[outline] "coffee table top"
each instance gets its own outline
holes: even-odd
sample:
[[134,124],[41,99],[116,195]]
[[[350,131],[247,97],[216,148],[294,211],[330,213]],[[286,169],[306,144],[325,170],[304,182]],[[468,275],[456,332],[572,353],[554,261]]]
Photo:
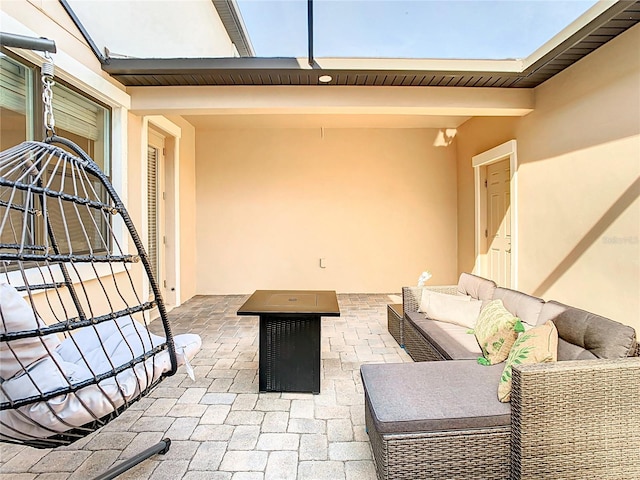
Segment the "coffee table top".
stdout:
[[241,315],[280,314],[310,314],[324,316],[340,316],[340,312],[335,291],[297,290],[256,290],[240,308],[236,314]]

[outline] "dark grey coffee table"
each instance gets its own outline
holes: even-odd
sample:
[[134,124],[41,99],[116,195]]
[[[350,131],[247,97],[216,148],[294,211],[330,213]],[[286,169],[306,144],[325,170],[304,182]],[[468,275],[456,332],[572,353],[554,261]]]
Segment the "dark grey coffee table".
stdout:
[[320,393],[321,316],[341,316],[335,291],[279,290],[257,290],[238,310],[237,315],[256,315],[260,316],[259,337],[259,392],[308,392],[316,394]]

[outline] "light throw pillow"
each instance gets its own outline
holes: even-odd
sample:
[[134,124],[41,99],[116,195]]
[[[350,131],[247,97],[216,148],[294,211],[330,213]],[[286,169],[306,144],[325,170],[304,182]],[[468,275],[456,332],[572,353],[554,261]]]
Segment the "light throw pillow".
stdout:
[[485,365],[493,365],[505,361],[508,356],[512,346],[518,337],[518,333],[523,331],[524,329],[519,319],[511,314],[504,306],[502,300],[498,299],[490,301],[482,310],[474,328],[474,333],[484,356],[478,359],[478,363]]
[[[32,337],[0,342],[0,376],[4,381],[18,374],[35,362],[50,355],[61,343],[56,334],[50,334],[40,337]],[[31,307],[14,287],[7,284],[0,284],[0,333],[13,333],[38,329],[46,326],[44,322],[36,315]]]
[[454,324],[473,329],[479,316],[482,305],[482,301],[473,299],[469,296],[445,294],[424,289],[421,298],[420,311],[426,314],[431,319]]
[[427,313],[430,303],[433,298],[444,297],[444,301],[449,300],[463,302],[469,302],[471,299],[471,297],[466,295],[454,295],[442,293],[425,288],[422,289],[420,304],[417,310],[422,313]]
[[523,333],[515,342],[512,347],[506,362],[498,387],[498,397],[501,402],[509,402],[511,397],[512,383],[512,369],[513,365],[537,363],[557,362],[558,338],[558,332],[553,322],[549,321],[544,324],[530,329]]

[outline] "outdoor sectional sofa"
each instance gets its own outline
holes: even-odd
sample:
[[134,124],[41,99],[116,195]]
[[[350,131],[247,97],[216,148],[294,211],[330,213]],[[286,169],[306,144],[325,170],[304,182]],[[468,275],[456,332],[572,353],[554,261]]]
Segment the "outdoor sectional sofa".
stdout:
[[409,287],[403,289],[405,347],[416,363],[386,364],[366,364],[361,367],[365,398],[365,418],[379,479],[569,479],[640,478],[640,362],[634,329],[600,316],[553,301],[547,302],[520,292],[498,287],[489,280],[463,273],[456,287],[431,287],[437,291],[469,296],[486,302],[500,297],[507,310],[531,326],[552,320],[558,331],[558,362],[514,366],[511,403],[500,403],[496,390],[505,363],[489,366],[477,364],[481,350],[467,328],[426,318],[418,309],[422,289]]

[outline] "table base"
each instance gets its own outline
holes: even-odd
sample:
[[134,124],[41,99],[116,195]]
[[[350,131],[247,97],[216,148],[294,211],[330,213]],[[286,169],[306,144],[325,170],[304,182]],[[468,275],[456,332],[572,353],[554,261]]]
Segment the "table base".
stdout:
[[273,315],[261,314],[260,319],[259,373],[259,392],[266,392],[274,391],[281,392],[308,392],[316,394],[320,394],[320,355],[321,319],[319,315]]

